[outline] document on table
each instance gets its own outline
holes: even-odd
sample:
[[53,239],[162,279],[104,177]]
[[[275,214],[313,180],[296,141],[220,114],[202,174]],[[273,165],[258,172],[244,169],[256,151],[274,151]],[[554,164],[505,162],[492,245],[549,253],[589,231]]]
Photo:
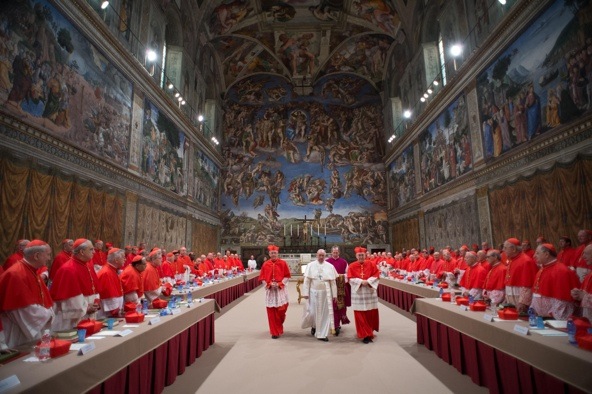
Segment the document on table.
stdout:
[[567,333],[566,333],[552,329],[546,328],[547,329],[543,329],[531,330],[530,333],[545,336],[558,336],[563,337],[563,336],[567,337]]
[[545,324],[553,328],[560,329],[566,329],[567,327],[567,321],[559,320],[547,320],[546,319]]

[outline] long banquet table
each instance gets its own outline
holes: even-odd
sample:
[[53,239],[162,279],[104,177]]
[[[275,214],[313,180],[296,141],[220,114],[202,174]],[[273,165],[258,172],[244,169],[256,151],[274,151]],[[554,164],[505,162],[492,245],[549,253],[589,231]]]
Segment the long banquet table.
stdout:
[[439,297],[439,289],[435,289],[421,284],[417,284],[389,278],[380,278],[378,289],[378,297],[389,303],[393,304],[409,313],[416,298],[435,298]]
[[552,393],[592,392],[592,353],[569,344],[566,336],[545,336],[535,333],[530,333],[526,336],[514,331],[515,325],[528,326],[527,322],[520,320],[491,322],[484,319],[486,312],[475,312],[462,310],[459,306],[436,299],[417,299],[413,309],[417,319],[417,342],[432,350],[442,359],[453,366],[463,374],[469,375],[474,383],[488,388],[493,393],[529,393],[533,392]]
[[[158,323],[150,325],[145,321],[136,328],[131,328],[132,333],[123,337],[108,337],[93,341],[96,349],[82,356],[71,350],[68,354],[43,363],[36,362],[28,363],[23,361],[27,356],[14,360],[0,368],[0,381],[15,374],[21,383],[7,392],[38,392],[81,393],[89,391],[99,393],[134,393],[161,392],[165,386],[174,383],[176,376],[182,374],[187,366],[192,364],[215,340],[214,329],[215,301],[205,300],[201,302],[194,302],[191,308],[182,307],[178,314],[161,317]],[[125,330],[123,320],[113,330]]]
[[[240,275],[230,279],[223,279],[216,283],[211,283],[204,286],[197,287],[193,287],[190,291],[194,300],[203,298],[212,299],[216,301],[220,308],[223,308],[243,295],[260,285],[259,276],[259,270],[242,275]],[[172,295],[180,295],[185,296],[189,290],[183,290],[182,292],[174,291]]]
[[245,282],[245,292],[249,292],[258,287],[261,283],[259,279],[260,271],[256,270],[256,271],[249,272],[244,276]]

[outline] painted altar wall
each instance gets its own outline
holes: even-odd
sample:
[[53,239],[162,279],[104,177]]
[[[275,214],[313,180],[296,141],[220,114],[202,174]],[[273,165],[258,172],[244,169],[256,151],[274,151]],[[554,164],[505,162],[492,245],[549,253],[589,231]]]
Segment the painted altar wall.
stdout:
[[228,170],[223,176],[223,215],[222,244],[259,245],[269,243],[281,245],[309,244],[313,249],[326,243],[373,244],[385,243],[387,239],[385,173],[381,158],[384,153],[383,130],[380,99],[374,87],[367,81],[358,77],[324,77],[314,86],[312,95],[303,96],[296,93],[281,77],[261,76],[246,79],[233,86],[227,95],[224,127]]

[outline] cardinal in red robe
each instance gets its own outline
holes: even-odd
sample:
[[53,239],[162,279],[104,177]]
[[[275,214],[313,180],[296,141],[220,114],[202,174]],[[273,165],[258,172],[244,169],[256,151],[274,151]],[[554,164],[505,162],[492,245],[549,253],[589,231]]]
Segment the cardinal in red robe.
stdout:
[[23,251],[23,258],[5,271],[0,277],[0,316],[7,346],[14,347],[40,338],[44,330],[50,327],[54,315],[52,307],[53,303],[45,283],[41,280],[36,271],[47,264],[51,257],[51,249],[48,244],[40,240],[34,240],[28,243]]
[[484,291],[484,297],[490,300],[493,306],[499,304],[505,299],[505,281],[507,266],[501,262],[501,255],[499,251],[494,249],[489,249],[486,253],[486,258],[491,268],[487,273],[483,287]]
[[573,314],[575,306],[573,298],[571,294],[571,290],[579,287],[580,284],[576,274],[566,266],[558,262],[556,250],[552,244],[545,243],[537,247],[534,255],[538,266],[540,267],[536,275],[532,289],[533,295],[531,306],[535,311],[538,316],[549,317],[559,320],[565,320]]
[[100,285],[101,311],[101,316],[109,316],[118,317],[123,307],[123,289],[121,281],[118,275],[118,270],[122,268],[125,261],[124,251],[117,248],[111,248],[108,253],[107,258],[107,263],[101,269],[97,275]]
[[25,239],[21,239],[23,240],[18,240],[16,244],[16,250],[14,253],[7,257],[7,258],[2,266],[5,271],[24,257],[23,251],[25,247],[30,241]]
[[72,256],[72,252],[73,248],[74,240],[70,239],[64,239],[62,242],[62,250],[55,257],[51,265],[51,269],[49,275],[49,279],[53,280],[59,268],[69,260]]
[[130,265],[127,266],[123,271],[120,278],[121,279],[124,298],[124,302],[134,302],[138,303],[140,299],[144,294],[142,273],[146,267],[146,261],[144,257],[140,255],[136,255],[133,259]]
[[156,248],[151,251],[147,259],[148,265],[147,263],[146,269],[143,273],[143,277],[144,295],[148,299],[150,303],[155,299],[161,294],[161,283],[157,268],[162,264],[162,258],[160,249]]
[[283,334],[283,327],[289,302],[288,297],[287,284],[291,276],[289,268],[287,264],[284,260],[278,258],[279,248],[274,245],[269,245],[268,248],[270,259],[265,262],[262,267],[259,278],[264,284],[266,294],[265,299],[269,327],[272,339],[276,339]]
[[354,314],[357,336],[366,344],[372,342],[374,337],[374,331],[379,331],[379,325],[378,302],[377,291],[380,273],[375,264],[365,262],[366,253],[366,249],[362,247],[356,247],[355,250],[357,260],[349,265],[347,271],[347,277],[351,287],[351,303]]
[[57,272],[51,288],[50,293],[55,304],[54,309],[56,315],[52,327],[53,331],[69,330],[74,327],[85,318],[95,318],[96,311],[100,308],[99,283],[96,273],[87,263],[92,260],[94,249],[91,241],[86,239],[78,239],[74,242],[73,256]]

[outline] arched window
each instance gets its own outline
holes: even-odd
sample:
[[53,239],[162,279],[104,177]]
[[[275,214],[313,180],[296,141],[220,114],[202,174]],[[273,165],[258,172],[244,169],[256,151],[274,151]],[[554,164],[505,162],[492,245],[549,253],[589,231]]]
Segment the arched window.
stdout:
[[160,81],[161,87],[165,88],[168,83],[172,82],[177,89],[181,89],[182,84],[183,52],[183,40],[182,25],[180,17],[175,7],[169,7],[165,16],[166,20],[165,35],[164,44],[162,50],[162,59]]
[[438,48],[440,64],[441,76],[442,82],[442,86],[445,86],[447,82],[445,63],[446,62],[445,55],[443,39],[441,34],[439,34],[438,41]]

